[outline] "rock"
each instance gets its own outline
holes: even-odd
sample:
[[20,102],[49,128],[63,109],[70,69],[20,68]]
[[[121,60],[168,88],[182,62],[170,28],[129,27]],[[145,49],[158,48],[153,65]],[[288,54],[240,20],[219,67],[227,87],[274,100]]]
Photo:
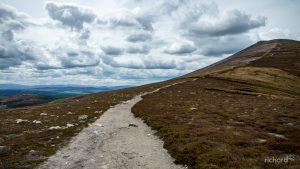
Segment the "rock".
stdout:
[[138,125],[131,123],[127,126],[130,127],[138,127]]
[[257,139],[257,142],[262,143],[264,143],[268,141],[265,139]]
[[47,113],[42,113],[39,115],[43,116],[47,116]]
[[287,138],[283,135],[275,133],[267,133],[270,135],[278,138],[285,139]]
[[102,113],[102,111],[95,111],[94,113],[98,114]]
[[37,124],[41,124],[43,122],[36,120],[34,120],[33,123]]
[[190,110],[196,110],[198,108],[192,107],[191,106]]
[[67,114],[72,115],[73,113],[72,112],[68,112]]
[[79,117],[78,115],[78,120],[79,120],[83,121],[88,119],[88,115],[80,115]]
[[71,127],[75,127],[73,126],[75,125],[67,123],[66,127],[67,125],[67,128]]
[[48,129],[50,130],[58,130],[63,128],[59,126],[58,126],[53,126]]
[[95,125],[100,127],[104,127],[105,126],[99,123],[96,123]]
[[17,118],[16,123],[20,124],[18,123],[21,123],[30,122],[28,120],[18,119]]

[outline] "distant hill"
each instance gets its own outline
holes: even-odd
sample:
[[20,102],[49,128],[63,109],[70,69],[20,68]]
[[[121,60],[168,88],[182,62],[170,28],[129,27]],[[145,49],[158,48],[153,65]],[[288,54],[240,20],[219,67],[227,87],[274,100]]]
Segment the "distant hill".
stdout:
[[0,98],[0,104],[2,107],[3,108],[12,108],[28,106],[36,105],[46,103],[50,101],[46,99],[41,96],[32,94],[21,94],[19,95],[9,96]]
[[[78,96],[88,94],[105,91],[115,90],[128,87],[129,86],[112,86],[114,87],[107,86],[95,87],[83,86],[53,85],[54,86],[49,85],[29,86],[14,84],[0,84],[0,106],[3,108],[12,108],[19,107],[36,105],[46,103],[54,100],[61,99]],[[6,101],[10,99],[12,101]]]

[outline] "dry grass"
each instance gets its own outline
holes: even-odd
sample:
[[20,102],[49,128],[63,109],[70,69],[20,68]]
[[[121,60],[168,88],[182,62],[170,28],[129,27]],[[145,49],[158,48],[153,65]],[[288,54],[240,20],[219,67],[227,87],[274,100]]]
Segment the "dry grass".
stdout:
[[257,93],[282,96],[300,98],[300,78],[297,77],[279,69],[273,68],[251,67],[240,67],[223,72],[215,72],[207,76],[226,80],[235,81],[241,83],[246,83],[251,85],[251,89]]
[[[300,161],[278,166],[264,163],[265,158],[274,156],[277,157],[287,154],[291,154],[300,155],[300,139],[299,135],[300,131],[299,127],[300,109],[299,99],[292,99],[274,98],[261,95],[253,95],[237,93],[233,93],[208,89],[213,87],[218,88],[225,88],[229,86],[232,88],[248,88],[252,85],[212,78],[201,78],[197,80],[188,82],[167,88],[153,94],[145,96],[143,101],[139,102],[133,109],[135,115],[144,119],[147,124],[157,131],[157,135],[164,140],[165,146],[178,163],[186,164],[191,168],[270,168],[295,168],[300,167]],[[283,134],[285,138],[277,137],[269,133]]]
[[[67,144],[72,137],[74,136],[90,123],[94,122],[104,112],[109,108],[123,101],[129,100],[138,94],[154,90],[157,88],[168,84],[170,82],[163,82],[134,88],[88,95],[80,97],[52,102],[48,104],[37,106],[13,109],[0,110],[0,146],[6,146],[5,150],[0,151],[0,168],[6,169],[33,168],[45,160],[49,156],[55,153],[59,149]],[[75,125],[73,127],[57,130],[49,130],[50,127],[55,126],[66,127],[67,123]],[[79,115],[88,115],[88,119],[84,121],[77,120]],[[19,119],[28,120],[29,122],[16,124],[16,120]],[[41,121],[41,124],[36,124],[32,122],[35,120]],[[46,113],[47,115],[41,115],[41,113]]]

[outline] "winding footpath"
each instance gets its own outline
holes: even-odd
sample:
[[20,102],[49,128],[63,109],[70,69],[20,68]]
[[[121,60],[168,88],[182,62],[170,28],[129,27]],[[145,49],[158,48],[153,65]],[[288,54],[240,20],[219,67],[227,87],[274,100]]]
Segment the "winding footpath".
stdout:
[[[138,102],[142,100],[141,94],[130,100],[117,105],[108,110],[96,121],[91,125],[83,130],[76,136],[75,136],[67,146],[48,159],[45,163],[38,167],[40,169],[116,169],[182,169],[186,167],[173,164],[174,160],[163,147],[163,142],[154,135],[154,131],[140,119],[135,117],[131,111],[131,108]],[[158,89],[150,93],[158,92],[161,89]],[[129,124],[134,124],[138,126],[129,126]],[[171,85],[162,88],[164,88],[171,86]]]

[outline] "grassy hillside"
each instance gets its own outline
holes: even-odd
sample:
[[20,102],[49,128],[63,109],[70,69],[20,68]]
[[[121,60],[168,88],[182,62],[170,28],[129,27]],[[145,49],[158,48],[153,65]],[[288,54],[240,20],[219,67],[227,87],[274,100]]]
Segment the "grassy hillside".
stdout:
[[[143,101],[139,102],[133,109],[135,115],[145,120],[148,125],[157,130],[157,135],[165,141],[165,146],[178,163],[186,164],[191,168],[250,168],[300,168],[299,158],[300,152],[300,80],[299,76],[300,64],[300,41],[275,40],[266,42],[260,42],[228,58],[213,65],[181,77],[183,79],[197,79],[194,81],[190,81],[167,88],[151,95],[145,96]],[[287,164],[266,163],[264,159],[275,157],[279,159],[288,155],[295,159]]]
[[[109,108],[123,101],[129,100],[138,94],[154,90],[159,87],[165,86],[173,81],[166,82],[115,91],[105,92],[72,98],[73,99],[59,100],[44,105],[12,109],[0,110],[0,168],[18,169],[22,168],[26,169],[33,168],[45,160],[48,156],[52,155],[60,148],[68,143],[68,141],[90,123],[94,122],[98,118]],[[87,120],[79,120],[79,115],[87,115]],[[20,119],[26,121],[20,122]]]

